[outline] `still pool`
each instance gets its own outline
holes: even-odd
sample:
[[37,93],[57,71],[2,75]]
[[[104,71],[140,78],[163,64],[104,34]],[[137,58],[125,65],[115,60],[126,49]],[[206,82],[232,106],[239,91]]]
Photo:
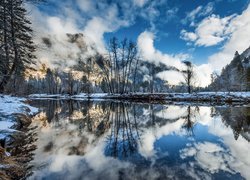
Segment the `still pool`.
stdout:
[[177,105],[106,101],[70,101],[48,100],[36,100],[31,103],[42,111],[33,118],[32,126],[36,127],[37,140],[34,144],[38,147],[34,152],[34,158],[30,163],[33,173],[28,179],[46,180],[77,179],[91,180],[100,179],[106,180],[131,179],[227,179],[250,179],[250,106],[236,106],[228,105],[218,106],[187,104]]

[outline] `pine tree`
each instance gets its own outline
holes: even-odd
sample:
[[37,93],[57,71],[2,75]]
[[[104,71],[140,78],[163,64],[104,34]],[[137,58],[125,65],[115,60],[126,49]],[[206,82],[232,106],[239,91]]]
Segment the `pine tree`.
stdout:
[[24,76],[24,73],[27,68],[31,68],[31,66],[34,62],[35,57],[34,54],[35,48],[34,44],[32,40],[32,30],[30,27],[31,22],[27,18],[27,12],[24,6],[24,0],[1,0],[0,7],[1,24],[0,29],[0,44],[3,44],[4,49],[1,57],[1,61],[0,68],[2,77],[0,83],[0,92],[3,92],[6,86],[9,82],[17,77]]
[[250,89],[250,68],[249,66],[246,70],[246,90],[249,91]]

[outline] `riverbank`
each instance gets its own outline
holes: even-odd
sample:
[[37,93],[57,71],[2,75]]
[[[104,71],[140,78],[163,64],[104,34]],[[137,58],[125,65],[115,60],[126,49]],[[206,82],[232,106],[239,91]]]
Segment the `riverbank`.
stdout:
[[82,93],[77,95],[73,95],[51,94],[33,94],[28,96],[29,98],[34,99],[70,99],[74,100],[89,99],[113,99],[128,100],[151,101],[160,101],[191,102],[205,102],[228,103],[238,102],[243,103],[249,103],[250,101],[250,92],[229,92],[231,93],[225,92],[201,92],[197,93],[194,93],[190,94],[186,93],[157,93],[153,94],[147,93],[138,93],[118,94],[114,94],[100,93],[90,94]]
[[38,112],[38,109],[26,104],[27,99],[23,98],[13,97],[6,95],[0,95],[0,148],[0,175],[1,179],[20,179],[26,177],[28,172],[29,167],[27,163],[32,159],[32,152],[36,147],[32,146],[32,144],[35,140],[35,136],[32,132],[33,130],[29,128],[31,121],[32,116]]

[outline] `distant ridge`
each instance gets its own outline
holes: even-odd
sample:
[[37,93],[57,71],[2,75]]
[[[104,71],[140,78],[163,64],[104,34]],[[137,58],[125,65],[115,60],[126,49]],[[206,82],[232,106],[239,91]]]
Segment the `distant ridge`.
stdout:
[[213,81],[209,87],[210,90],[215,91],[250,91],[250,47],[249,47],[241,54],[239,54],[236,50],[235,55],[232,61],[228,65],[223,68],[221,73],[219,76],[215,77]]

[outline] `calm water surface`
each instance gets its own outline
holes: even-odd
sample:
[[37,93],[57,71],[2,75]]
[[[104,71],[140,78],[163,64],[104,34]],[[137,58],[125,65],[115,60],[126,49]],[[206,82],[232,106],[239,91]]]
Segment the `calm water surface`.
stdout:
[[36,143],[37,147],[32,163],[33,167],[33,175],[28,179],[61,179],[102,179],[106,180],[119,179],[250,179],[250,107],[236,107],[228,106],[220,107],[185,105],[171,105],[112,102],[108,101],[68,101],[38,100],[33,102],[34,106],[41,108],[41,113],[34,118],[33,126],[37,126],[36,130],[38,139]]

